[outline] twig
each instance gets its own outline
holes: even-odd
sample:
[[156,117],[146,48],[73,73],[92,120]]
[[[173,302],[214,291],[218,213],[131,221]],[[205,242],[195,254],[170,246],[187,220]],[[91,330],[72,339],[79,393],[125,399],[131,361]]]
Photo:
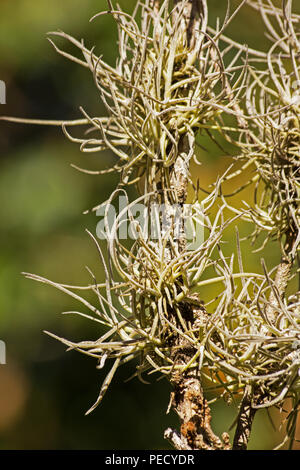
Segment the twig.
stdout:
[[237,425],[234,437],[232,450],[246,450],[248,445],[249,438],[251,433],[252,426],[256,411],[258,411],[252,407],[252,390],[251,386],[246,386],[243,398],[240,405],[240,408],[237,420]]

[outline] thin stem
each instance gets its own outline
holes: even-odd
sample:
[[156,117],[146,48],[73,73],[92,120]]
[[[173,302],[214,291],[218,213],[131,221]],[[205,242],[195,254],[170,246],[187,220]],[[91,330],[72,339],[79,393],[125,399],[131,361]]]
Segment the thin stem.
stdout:
[[251,386],[246,386],[243,398],[241,403],[239,412],[237,420],[237,425],[234,437],[232,450],[246,450],[247,448],[251,432],[253,421],[257,410],[252,407],[252,390]]

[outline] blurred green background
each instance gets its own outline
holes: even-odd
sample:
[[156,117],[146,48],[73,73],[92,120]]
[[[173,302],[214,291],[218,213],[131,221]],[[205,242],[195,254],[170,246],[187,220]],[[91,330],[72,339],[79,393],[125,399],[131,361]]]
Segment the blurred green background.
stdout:
[[[89,266],[96,274],[99,282],[104,279],[95,247],[86,233],[85,228],[95,233],[97,219],[94,213],[82,214],[106,199],[115,186],[117,178],[109,176],[92,176],[80,173],[71,167],[71,163],[93,170],[109,166],[114,161],[110,153],[87,156],[80,153],[77,146],[67,141],[59,128],[30,126],[0,122],[0,218],[1,222],[0,271],[0,338],[7,344],[7,364],[0,366],[0,449],[147,449],[170,448],[163,438],[164,428],[177,425],[176,416],[165,414],[169,398],[169,385],[165,380],[157,381],[153,377],[149,386],[141,383],[136,379],[123,383],[134,372],[133,365],[119,370],[101,406],[86,418],[84,413],[96,399],[105,370],[96,371],[96,361],[74,352],[66,353],[64,346],[42,333],[45,329],[72,340],[97,339],[99,332],[96,324],[74,316],[62,316],[59,312],[79,308],[70,298],[52,288],[25,279],[20,272],[31,272],[68,284],[86,284],[91,281],[85,266]],[[114,62],[116,51],[116,27],[111,17],[105,16],[89,24],[89,18],[107,6],[105,0],[51,0],[0,0],[0,78],[7,84],[7,105],[0,105],[0,114],[36,118],[69,119],[81,117],[78,107],[82,105],[91,114],[101,115],[104,111],[90,73],[58,55],[46,39],[47,31],[62,29],[78,38],[82,38],[110,63]],[[249,9],[245,7],[228,31],[236,40],[266,49],[268,43],[259,32],[259,18]],[[250,446],[254,449],[269,449],[281,440],[278,429],[274,430],[265,413],[257,414]],[[210,151],[201,168],[193,169],[205,184],[213,180],[228,164],[217,149],[206,142]],[[214,427],[217,433],[228,429],[235,416],[235,409],[221,402],[213,405]],[[225,2],[209,0],[211,25],[219,13],[223,18]],[[121,1],[121,6],[130,10],[135,1]],[[274,250],[264,255],[267,260],[276,261]],[[258,259],[249,255],[248,264],[254,268]],[[276,428],[279,423],[273,413]]]

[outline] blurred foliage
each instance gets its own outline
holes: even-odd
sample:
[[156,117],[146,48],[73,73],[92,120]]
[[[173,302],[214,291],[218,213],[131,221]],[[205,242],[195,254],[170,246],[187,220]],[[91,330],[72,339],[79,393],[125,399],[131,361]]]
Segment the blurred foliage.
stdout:
[[[132,366],[124,367],[117,376],[101,407],[87,417],[83,415],[96,397],[105,370],[97,371],[95,362],[74,352],[66,354],[63,347],[41,332],[46,329],[73,340],[89,337],[96,338],[99,332],[95,324],[81,318],[57,315],[76,306],[67,296],[22,278],[21,271],[33,272],[64,283],[85,284],[90,280],[86,265],[92,269],[100,283],[103,278],[97,258],[97,251],[84,229],[95,232],[97,219],[94,213],[82,214],[106,199],[117,182],[113,177],[92,176],[80,173],[70,167],[71,163],[90,169],[99,169],[111,164],[113,156],[106,154],[88,156],[81,154],[76,146],[66,141],[59,129],[1,123],[0,138],[0,217],[1,221],[0,242],[0,338],[7,343],[7,365],[0,367],[0,449],[130,449],[169,448],[162,436],[165,428],[176,424],[176,416],[165,416],[170,391],[167,382],[152,379],[149,387],[135,380],[124,383],[133,373]],[[102,114],[103,108],[90,74],[59,56],[45,39],[46,31],[61,29],[79,38],[85,38],[89,46],[96,44],[97,50],[113,63],[117,48],[112,20],[105,16],[90,24],[89,17],[106,7],[105,0],[51,0],[0,0],[0,78],[7,83],[7,105],[1,105],[0,113],[24,117],[68,119],[79,117],[78,107],[82,105],[89,111]],[[200,153],[204,166],[194,170],[193,177],[200,178],[202,186],[209,185],[226,167],[226,157],[208,141],[202,143],[209,151]],[[264,48],[263,36],[258,34],[257,17],[246,7],[230,27],[230,33],[234,39]],[[274,430],[263,411],[256,419],[250,447],[256,449],[271,449],[279,440],[278,429]],[[235,409],[219,401],[213,408],[216,433],[230,427],[235,417]],[[225,13],[221,1],[211,0],[211,18]],[[247,267],[256,266],[259,259],[247,248]],[[276,249],[264,254],[269,263],[276,261]],[[249,189],[237,197],[247,200],[250,196]],[[122,0],[120,5],[127,8],[135,3]],[[234,226],[229,251],[234,249]],[[242,236],[247,233],[247,227],[240,228]],[[276,413],[272,415],[277,428]]]

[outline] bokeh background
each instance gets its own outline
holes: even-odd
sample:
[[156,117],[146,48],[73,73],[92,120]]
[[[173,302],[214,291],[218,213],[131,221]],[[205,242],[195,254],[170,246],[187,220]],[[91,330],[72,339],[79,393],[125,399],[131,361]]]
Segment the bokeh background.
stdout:
[[[71,167],[70,163],[93,170],[104,168],[114,160],[109,153],[87,155],[80,153],[76,145],[65,140],[60,128],[30,126],[0,122],[0,133],[0,338],[7,344],[7,365],[0,365],[0,449],[160,449],[169,447],[162,437],[165,427],[178,425],[175,415],[166,415],[170,389],[167,381],[151,379],[151,385],[145,385],[134,379],[125,383],[134,371],[134,364],[119,370],[101,406],[89,416],[83,416],[97,396],[105,370],[98,371],[94,360],[74,352],[65,352],[65,347],[42,332],[48,330],[73,340],[96,339],[99,334],[97,325],[79,317],[59,314],[79,307],[70,298],[52,288],[25,279],[21,272],[33,272],[62,283],[85,284],[91,282],[85,265],[92,269],[100,282],[104,279],[95,247],[86,233],[85,228],[95,233],[97,218],[93,212],[83,213],[105,200],[114,188],[117,180],[114,176],[92,176],[80,173]],[[0,114],[34,118],[71,119],[80,117],[79,106],[83,105],[90,114],[101,115],[104,110],[90,73],[58,55],[46,39],[46,32],[60,29],[85,40],[88,46],[96,45],[96,51],[113,64],[117,50],[115,25],[111,17],[105,16],[92,23],[88,19],[106,6],[105,0],[0,0],[0,78],[7,84],[7,105],[0,105]],[[235,39],[263,49],[267,48],[267,41],[260,31],[260,20],[253,11],[245,7],[227,31]],[[282,433],[278,428],[278,415],[272,411],[273,425],[263,410],[257,415],[250,443],[251,449],[270,449],[279,442]],[[229,163],[217,147],[206,141],[209,152],[201,156],[203,163],[202,168],[193,168],[193,173],[207,186]],[[217,433],[228,429],[235,418],[235,408],[218,401],[213,407],[213,425]],[[210,0],[210,18],[213,25],[217,15],[224,17],[226,2]],[[250,268],[257,268],[257,257],[248,249],[246,262]],[[277,262],[277,251],[271,248],[264,256],[269,264]],[[135,2],[122,0],[121,7],[131,9]],[[246,200],[250,196],[244,193],[240,197]],[[240,227],[241,232],[248,229]]]

